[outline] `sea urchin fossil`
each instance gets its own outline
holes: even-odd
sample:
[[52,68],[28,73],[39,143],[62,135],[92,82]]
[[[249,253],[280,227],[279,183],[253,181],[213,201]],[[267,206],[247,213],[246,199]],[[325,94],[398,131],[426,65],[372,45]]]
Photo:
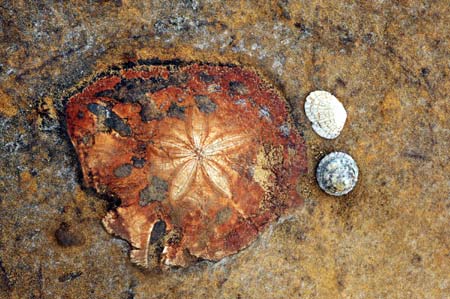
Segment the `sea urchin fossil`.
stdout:
[[133,262],[145,267],[152,267],[160,264],[186,266],[200,259],[217,260],[234,253],[249,245],[266,226],[288,208],[300,205],[302,201],[295,189],[300,174],[306,171],[305,144],[293,126],[284,99],[253,71],[242,67],[191,63],[153,61],[113,69],[110,73],[99,76],[84,89],[70,98],[66,109],[68,132],[79,158],[85,183],[99,192],[121,200],[120,206],[108,212],[103,221],[107,231],[129,241],[132,247],[131,258]]

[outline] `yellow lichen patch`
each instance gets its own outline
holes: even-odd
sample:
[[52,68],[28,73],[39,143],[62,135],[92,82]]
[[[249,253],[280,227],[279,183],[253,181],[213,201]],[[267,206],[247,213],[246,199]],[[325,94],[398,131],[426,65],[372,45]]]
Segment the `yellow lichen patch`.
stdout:
[[57,113],[55,108],[54,107],[53,103],[53,99],[49,97],[44,97],[40,102],[38,110],[39,111],[39,115],[37,121],[37,125],[41,125],[43,120],[42,115],[46,115],[48,117],[52,119],[56,119],[57,117]]
[[266,184],[271,181],[271,177],[274,173],[270,170],[274,167],[273,166],[277,164],[282,163],[282,153],[280,148],[271,148],[267,153],[267,149],[261,148],[257,155],[257,160],[254,171],[254,177],[255,181],[259,183],[262,188],[267,191],[270,187]]
[[175,59],[181,57],[185,57],[185,60],[190,61],[213,61],[216,63],[232,63],[237,64],[242,58],[237,55],[233,53],[217,54],[209,52],[200,51],[192,47],[181,45],[175,45],[171,48],[165,49],[148,47],[141,49],[136,50],[136,56],[140,59],[145,59],[157,57],[160,59],[165,60]]
[[0,90],[0,114],[2,114],[8,117],[12,117],[16,115],[18,111],[17,107],[12,103],[12,97],[6,93],[6,92],[1,89]]
[[400,114],[401,110],[401,103],[399,98],[396,92],[394,91],[390,91],[385,94],[385,95],[384,99],[381,105],[381,111],[383,115],[383,117],[391,117]]
[[74,195],[75,195],[74,199],[76,204],[78,205],[79,204],[81,205],[85,203],[87,199],[86,193],[78,186],[75,189]]
[[28,193],[32,193],[32,194],[37,192],[37,180],[27,171],[25,171],[20,173],[20,186],[22,190],[26,190]]

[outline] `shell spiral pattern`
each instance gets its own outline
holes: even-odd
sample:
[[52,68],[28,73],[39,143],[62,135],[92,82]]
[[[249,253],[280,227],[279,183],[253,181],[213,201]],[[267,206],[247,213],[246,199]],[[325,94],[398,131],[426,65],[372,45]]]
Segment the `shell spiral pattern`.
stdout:
[[356,184],[358,179],[359,171],[355,161],[350,155],[342,152],[332,152],[324,157],[319,163],[316,172],[317,180],[321,189],[327,193],[334,196],[339,196],[344,195],[352,191]]

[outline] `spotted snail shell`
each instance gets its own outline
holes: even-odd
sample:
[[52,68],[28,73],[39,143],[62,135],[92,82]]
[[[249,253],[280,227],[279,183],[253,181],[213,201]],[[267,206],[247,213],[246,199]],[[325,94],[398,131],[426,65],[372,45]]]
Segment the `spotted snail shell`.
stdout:
[[333,139],[338,137],[344,126],[347,116],[345,108],[339,100],[329,92],[319,90],[311,92],[307,97],[304,108],[307,117],[312,123],[313,130],[320,136],[327,139]]
[[352,191],[356,184],[358,179],[358,175],[359,171],[356,163],[350,155],[342,152],[332,152],[324,157],[319,163],[316,172],[316,177],[320,188],[330,195],[337,196],[344,195]]

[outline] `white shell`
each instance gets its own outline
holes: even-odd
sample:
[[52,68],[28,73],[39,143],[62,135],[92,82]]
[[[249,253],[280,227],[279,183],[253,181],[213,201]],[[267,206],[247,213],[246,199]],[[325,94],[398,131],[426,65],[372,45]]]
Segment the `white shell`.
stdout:
[[333,139],[338,137],[344,126],[347,116],[345,108],[339,100],[329,92],[319,90],[311,92],[307,97],[304,108],[307,117],[312,123],[313,130],[320,136],[327,139]]

